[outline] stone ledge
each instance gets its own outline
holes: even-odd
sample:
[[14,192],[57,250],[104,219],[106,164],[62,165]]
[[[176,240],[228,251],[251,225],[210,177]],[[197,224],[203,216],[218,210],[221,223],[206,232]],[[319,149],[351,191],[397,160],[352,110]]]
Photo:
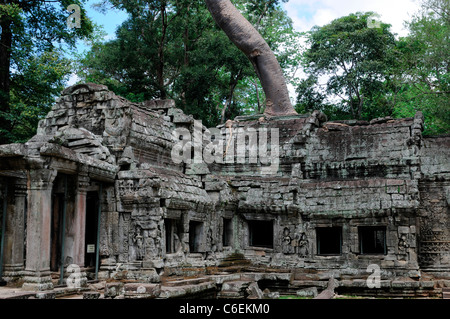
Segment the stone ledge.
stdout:
[[216,289],[216,284],[213,282],[205,282],[207,283],[202,283],[198,285],[189,285],[177,287],[162,287],[161,292],[158,298],[160,299],[179,298],[187,297],[191,295],[199,294],[203,292],[207,292],[208,290],[212,290]]

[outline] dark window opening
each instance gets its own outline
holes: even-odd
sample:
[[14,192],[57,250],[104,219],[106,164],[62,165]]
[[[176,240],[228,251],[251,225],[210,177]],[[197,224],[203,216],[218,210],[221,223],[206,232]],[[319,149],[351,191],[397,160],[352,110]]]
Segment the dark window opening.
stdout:
[[297,203],[298,199],[298,194],[297,190],[293,190],[292,192],[293,196],[293,203]]
[[201,250],[202,245],[202,241],[203,223],[201,222],[194,221],[190,221],[189,226],[189,250],[191,253],[200,252]]
[[232,221],[233,220],[224,218],[223,221],[223,246],[232,246],[232,236],[233,232],[232,225]]
[[360,250],[361,254],[386,254],[386,227],[378,227],[364,226],[359,228],[359,232]]
[[316,228],[317,244],[317,255],[340,255],[342,252],[342,227],[325,227],[321,228]]
[[120,170],[123,171],[127,171],[131,169],[131,164],[125,163],[127,164],[121,164],[120,166]]
[[249,245],[255,247],[269,248],[273,248],[273,220],[267,221],[259,221],[253,220],[248,222],[249,234]]
[[160,198],[160,207],[166,207],[166,199],[162,198]]

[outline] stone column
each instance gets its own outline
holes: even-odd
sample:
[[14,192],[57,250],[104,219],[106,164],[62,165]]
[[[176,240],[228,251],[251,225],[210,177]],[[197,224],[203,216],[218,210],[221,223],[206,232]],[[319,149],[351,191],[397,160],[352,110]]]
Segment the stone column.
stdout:
[[22,275],[22,272],[24,268],[24,222],[26,207],[27,185],[27,181],[24,179],[18,179],[15,184],[13,196],[12,194],[13,199],[8,207],[7,214],[5,236],[4,267],[4,277],[12,279],[16,278]]
[[72,263],[77,265],[83,268],[85,260],[85,240],[86,218],[86,207],[87,189],[89,185],[89,178],[87,173],[83,172],[78,175],[77,188],[76,186],[74,205],[74,214],[72,224],[68,226],[69,230],[67,235],[72,237],[73,241],[72,249],[71,253],[66,255],[74,257]]
[[[115,187],[111,184],[103,184],[103,190],[100,203],[101,207],[100,225],[99,242],[99,256],[100,260],[99,273],[99,278],[106,278],[113,272],[118,270],[116,257],[121,251],[119,247],[119,214],[116,210]],[[127,228],[130,232],[132,229],[129,223]],[[123,244],[129,241],[124,240]],[[128,238],[128,234],[126,234],[126,238]],[[123,248],[127,249],[129,248],[125,247]]]
[[27,240],[26,263],[24,283],[22,288],[26,290],[44,290],[53,289],[50,273],[50,254],[51,232],[52,190],[53,182],[57,174],[56,170],[45,169],[29,170],[28,183],[28,201],[27,224]]

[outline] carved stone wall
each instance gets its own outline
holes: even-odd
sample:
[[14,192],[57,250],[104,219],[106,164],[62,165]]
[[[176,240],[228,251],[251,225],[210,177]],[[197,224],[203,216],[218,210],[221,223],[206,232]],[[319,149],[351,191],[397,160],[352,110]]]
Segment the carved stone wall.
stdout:
[[[419,276],[421,269],[431,269],[446,275],[450,266],[449,244],[450,162],[450,137],[422,138],[423,118],[419,112],[414,118],[401,119],[383,118],[370,121],[327,121],[325,115],[317,111],[311,114],[285,117],[242,116],[217,127],[217,138],[223,141],[223,162],[205,163],[175,163],[172,159],[172,150],[179,141],[175,129],[183,129],[194,137],[207,129],[176,107],[174,101],[148,101],[144,103],[132,103],[110,92],[106,87],[92,84],[80,84],[65,90],[48,115],[39,125],[38,134],[24,145],[0,145],[1,187],[18,178],[29,185],[22,190],[32,198],[47,200],[55,174],[69,174],[77,181],[69,220],[78,221],[75,211],[85,205],[87,191],[101,194],[99,246],[102,276],[117,276],[123,268],[129,271],[127,276],[144,276],[148,282],[158,280],[157,272],[183,273],[183,269],[217,267],[231,254],[240,253],[255,267],[272,267],[293,270],[350,272],[356,276],[366,273],[368,265],[377,264],[390,276]],[[27,246],[12,246],[27,250],[29,245],[48,245],[44,240],[33,242],[39,231],[48,227],[48,220],[40,220],[29,212],[28,219],[22,223],[15,215],[14,204],[20,212],[25,210],[22,191],[17,190],[17,200],[10,200],[8,224],[14,220],[37,233],[23,233],[28,237]],[[320,253],[319,228],[339,227],[339,252],[329,255]],[[378,227],[384,237],[376,243],[379,247],[376,255],[362,252],[361,233],[364,227]],[[41,269],[27,269],[28,280],[35,283],[49,278],[45,259]],[[83,224],[70,233],[72,240],[68,252],[80,250],[72,244],[82,235]],[[207,150],[209,140],[202,135],[201,155]],[[20,258],[14,258],[14,271],[20,268]],[[265,147],[266,153],[254,153],[256,147]],[[38,209],[40,203],[31,202],[27,208]],[[45,176],[38,172],[53,172]],[[261,234],[255,225],[261,225]]]
[[450,160],[450,137],[430,137],[423,140],[423,146],[421,150],[421,167],[422,177],[419,183],[421,202],[419,211],[420,221],[419,248],[419,260],[421,267],[431,270],[434,269],[450,269]]

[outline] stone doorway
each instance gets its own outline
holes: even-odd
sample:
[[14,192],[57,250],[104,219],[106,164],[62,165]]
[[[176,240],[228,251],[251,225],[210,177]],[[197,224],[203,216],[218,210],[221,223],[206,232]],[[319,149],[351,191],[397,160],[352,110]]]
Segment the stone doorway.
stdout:
[[64,198],[64,193],[54,193],[52,197],[52,204],[51,227],[51,236],[50,269],[51,271],[56,272],[60,270],[61,260],[62,245],[63,229],[63,220]]
[[96,253],[98,234],[98,220],[99,200],[99,196],[98,192],[88,192],[86,200],[86,219],[85,244],[85,267],[95,267],[96,263]]
[[5,223],[4,216],[6,220],[6,214],[5,209],[7,201],[7,199],[5,195],[5,190],[1,188],[0,201],[0,205],[1,203],[0,210],[0,245],[1,249],[0,258],[0,286],[2,286],[6,285],[6,281],[4,281],[2,277],[3,273],[3,263],[4,243],[5,231],[6,231],[5,227]]

